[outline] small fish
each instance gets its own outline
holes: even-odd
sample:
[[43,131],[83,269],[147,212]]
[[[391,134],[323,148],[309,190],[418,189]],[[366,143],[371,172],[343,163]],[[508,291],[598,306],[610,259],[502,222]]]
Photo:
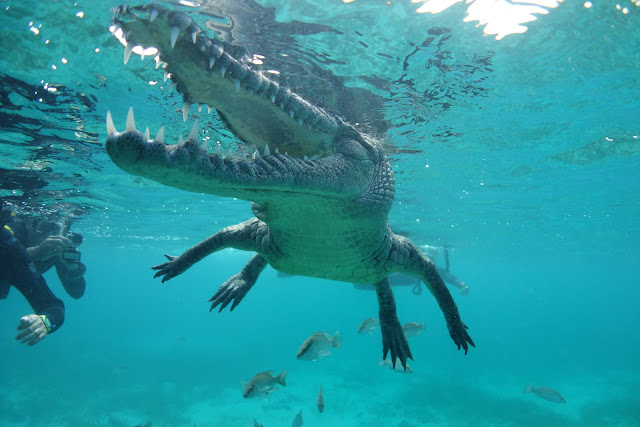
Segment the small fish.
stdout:
[[320,413],[322,413],[324,409],[324,400],[322,392],[322,385],[320,385],[320,388],[317,400],[317,406]]
[[413,373],[413,371],[411,367],[407,364],[406,368],[406,372],[405,370],[400,363],[396,363],[396,365],[394,369],[393,364],[390,359],[384,360],[380,359],[378,362],[378,366],[385,366],[394,371],[395,372],[406,374]]
[[357,333],[362,334],[367,333],[371,333],[375,330],[379,328],[380,324],[379,320],[376,318],[368,318],[363,321],[360,325],[358,329]]
[[302,410],[295,416],[295,417],[292,424],[292,427],[300,427],[303,425]]
[[331,355],[331,348],[338,348],[341,346],[342,342],[340,331],[337,331],[331,338],[327,332],[316,332],[304,341],[298,350],[296,357],[301,360],[309,360],[313,361],[325,356]]
[[566,401],[561,394],[557,391],[553,389],[546,387],[533,387],[527,383],[523,391],[524,394],[531,392],[538,397],[543,399],[549,401],[557,403],[566,403]]
[[410,339],[418,335],[424,330],[425,330],[424,323],[424,322],[420,323],[414,322],[410,322],[406,324],[405,324],[402,328],[406,338]]
[[272,371],[265,371],[257,374],[247,383],[243,383],[243,388],[242,393],[244,398],[264,397],[266,399],[269,393],[276,390],[275,385],[280,384],[286,386],[285,378],[288,371],[285,371],[276,377],[272,376]]

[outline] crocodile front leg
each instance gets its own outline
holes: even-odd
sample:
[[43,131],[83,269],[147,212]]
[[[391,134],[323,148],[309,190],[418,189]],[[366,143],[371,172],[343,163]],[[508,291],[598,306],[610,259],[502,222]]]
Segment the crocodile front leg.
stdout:
[[409,346],[396,313],[396,306],[394,296],[388,278],[386,278],[375,284],[379,308],[379,318],[382,336],[383,348],[383,360],[385,360],[388,353],[390,351],[393,368],[395,368],[396,359],[399,358],[402,365],[406,372],[407,366],[407,359],[413,360]]
[[193,265],[213,253],[225,248],[232,248],[254,252],[264,253],[271,250],[271,241],[269,238],[269,228],[265,223],[255,218],[253,218],[239,224],[224,228],[208,238],[185,251],[182,255],[176,257],[165,254],[169,261],[152,267],[153,270],[159,270],[154,276],[154,278],[162,276],[162,282],[169,280],[181,274]]
[[218,290],[209,301],[212,302],[210,311],[214,309],[216,306],[220,305],[219,313],[233,300],[230,310],[232,312],[256,282],[260,274],[264,269],[268,263],[263,256],[256,253],[240,272],[234,275],[225,282]]
[[434,263],[425,256],[413,242],[402,236],[393,234],[392,241],[392,247],[386,265],[387,271],[392,272],[397,271],[420,278],[426,285],[436,300],[444,315],[450,335],[458,349],[463,348],[466,355],[468,351],[468,345],[476,346],[467,332],[468,327],[462,322],[456,305],[444,281],[440,275]]

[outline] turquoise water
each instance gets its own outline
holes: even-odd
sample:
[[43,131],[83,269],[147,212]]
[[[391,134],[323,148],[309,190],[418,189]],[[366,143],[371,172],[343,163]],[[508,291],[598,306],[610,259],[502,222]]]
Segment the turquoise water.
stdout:
[[[0,1],[0,155],[0,194],[23,214],[44,215],[56,210],[75,218],[73,229],[86,236],[82,249],[88,288],[82,300],[69,299],[53,271],[44,275],[51,288],[66,304],[65,326],[33,348],[13,342],[18,319],[31,309],[15,289],[0,306],[0,426],[132,426],[150,421],[154,426],[252,426],[254,418],[266,426],[289,426],[300,409],[308,426],[531,425],[640,425],[640,375],[638,322],[640,151],[640,9],[633,2],[548,3],[522,33],[503,34],[473,20],[484,2],[456,3],[437,14],[415,12],[434,3],[403,1],[295,1],[231,2],[220,9],[234,18],[233,37],[270,59],[286,52],[293,75],[301,79],[316,66],[342,77],[346,86],[364,88],[383,100],[378,111],[367,111],[362,120],[384,128],[385,143],[396,174],[397,196],[390,217],[391,226],[419,244],[451,247],[451,270],[471,287],[466,297],[451,289],[476,346],[466,357],[453,346],[437,305],[429,294],[414,295],[409,287],[394,288],[400,322],[425,321],[426,331],[411,340],[413,374],[404,375],[379,366],[381,336],[356,334],[361,320],[378,315],[375,294],[341,283],[299,277],[282,279],[269,267],[235,312],[209,313],[207,299],[250,258],[250,254],[229,250],[210,256],[179,277],[161,285],[149,268],[163,261],[163,254],[178,254],[223,227],[251,217],[247,202],[183,192],[126,174],[111,163],[104,150],[106,111],[110,110],[119,129],[123,128],[128,107],[133,105],[139,129],[149,125],[152,136],[163,123],[169,140],[187,132],[195,116],[200,118],[200,136],[237,144],[215,116],[192,110],[187,125],[181,119],[182,99],[164,83],[152,60],[134,55],[124,67],[122,46],[108,31],[113,1]],[[297,361],[296,349],[315,330],[343,333],[343,346],[317,362]],[[265,399],[242,399],[241,383],[269,368],[276,374],[288,369],[287,383]],[[549,402],[522,391],[526,384],[554,388],[565,397],[567,404]],[[318,414],[315,398],[322,383],[326,411]],[[496,2],[487,16],[498,17]],[[208,10],[209,3],[185,10]]]

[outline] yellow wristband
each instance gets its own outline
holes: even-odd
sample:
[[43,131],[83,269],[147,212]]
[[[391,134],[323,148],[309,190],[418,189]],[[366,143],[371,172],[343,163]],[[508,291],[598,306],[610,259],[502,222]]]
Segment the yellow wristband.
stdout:
[[45,326],[47,333],[48,333],[51,331],[52,327],[50,322],[46,315],[39,315],[38,317],[40,318]]

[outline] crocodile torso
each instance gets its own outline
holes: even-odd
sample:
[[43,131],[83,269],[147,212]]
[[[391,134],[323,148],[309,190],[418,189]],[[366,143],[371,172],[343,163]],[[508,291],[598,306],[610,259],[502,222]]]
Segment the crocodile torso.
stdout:
[[169,261],[154,267],[164,281],[177,276],[209,254],[228,247],[254,252],[254,256],[242,271],[225,282],[214,296],[212,308],[220,305],[221,309],[233,301],[232,309],[242,300],[267,264],[284,273],[375,285],[378,296],[384,355],[390,350],[394,365],[397,356],[404,367],[411,354],[397,317],[394,299],[387,276],[395,271],[415,276],[425,283],[439,304],[454,342],[466,351],[473,342],[467,333],[454,301],[432,262],[408,239],[393,233],[388,224],[388,215],[394,198],[395,184],[391,167],[377,139],[359,131],[338,116],[302,98],[255,64],[245,49],[211,37],[185,13],[167,10],[157,5],[116,8],[112,30],[125,45],[125,64],[136,47],[158,49],[157,59],[184,98],[184,120],[193,103],[216,109],[223,122],[241,140],[255,147],[252,158],[238,158],[208,151],[199,143],[197,120],[186,140],[173,145],[165,144],[162,130],[154,139],[136,130],[132,109],[127,119],[126,130],[118,133],[108,113],[106,149],[112,160],[125,171],[185,190],[252,201],[254,218],[218,232],[176,257],[168,256]]

